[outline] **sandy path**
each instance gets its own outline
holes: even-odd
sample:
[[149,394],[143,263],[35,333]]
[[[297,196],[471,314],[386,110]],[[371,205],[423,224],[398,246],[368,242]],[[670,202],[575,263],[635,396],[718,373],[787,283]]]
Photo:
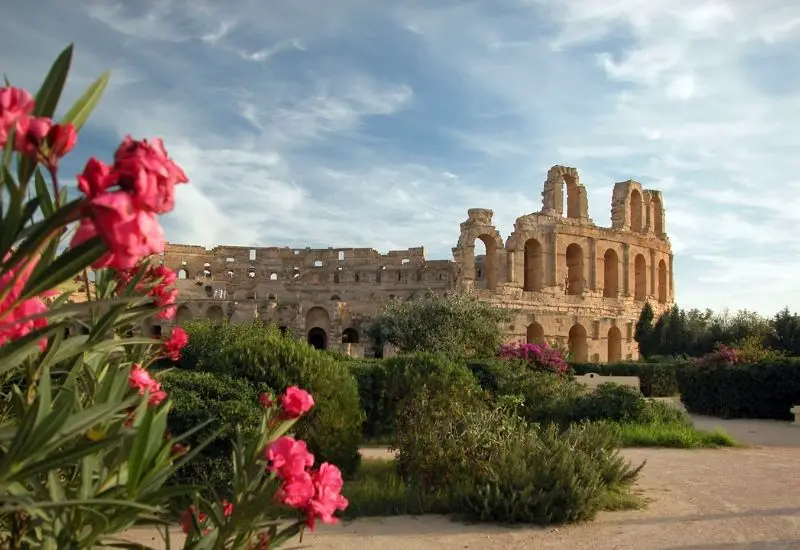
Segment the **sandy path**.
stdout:
[[[783,422],[757,421],[728,421],[696,417],[697,426],[707,428],[721,426],[745,444],[770,446],[719,450],[628,449],[623,453],[635,462],[647,461],[638,485],[651,502],[645,511],[602,513],[592,523],[555,528],[509,527],[487,525],[465,525],[440,516],[404,517],[364,519],[332,527],[324,527],[304,537],[303,546],[319,550],[380,549],[390,550],[505,549],[530,548],[575,550],[602,549],[712,549],[731,550],[754,549],[800,549],[800,429]],[[143,542],[154,543],[151,533],[136,531],[136,538]],[[386,455],[385,450],[365,450],[366,455]]]

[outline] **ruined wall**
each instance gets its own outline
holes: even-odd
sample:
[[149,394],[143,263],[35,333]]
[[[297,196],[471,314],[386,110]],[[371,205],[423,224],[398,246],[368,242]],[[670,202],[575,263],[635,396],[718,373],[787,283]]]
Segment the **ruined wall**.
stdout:
[[[512,233],[505,241],[493,224],[493,211],[481,208],[469,209],[453,254],[454,260],[426,261],[422,247],[384,253],[365,248],[296,249],[283,247],[258,248],[221,246],[208,250],[203,247],[167,244],[163,263],[180,274],[178,284],[184,304],[178,309],[177,322],[200,318],[249,322],[258,319],[270,320],[319,347],[343,350],[357,356],[375,352],[363,336],[367,320],[393,298],[408,300],[427,292],[475,293],[478,297],[513,311],[511,322],[505,328],[507,340],[549,341],[570,347],[575,360],[612,361],[638,358],[638,349],[633,337],[634,325],[646,300],[660,313],[674,303],[672,249],[666,233],[663,197],[659,191],[644,189],[634,180],[614,184],[611,200],[611,227],[598,227],[588,216],[588,195],[575,167],[554,166],[548,171],[542,193],[542,211],[517,217]],[[482,241],[487,253],[476,256],[475,243]]]
[[[631,180],[615,184],[611,204],[611,228],[599,227],[589,218],[586,189],[579,181],[577,169],[555,165],[548,172],[544,185],[542,211],[518,217],[505,244],[492,223],[492,210],[470,209],[467,220],[461,224],[461,236],[453,252],[457,267],[456,285],[459,292],[473,292],[483,299],[514,311],[513,320],[506,328],[508,338],[537,342],[543,339],[569,347],[575,360],[612,361],[638,358],[638,348],[633,338],[633,330],[644,303],[649,300],[659,314],[674,303],[671,247],[665,229],[663,198],[659,191],[641,189],[641,184]],[[477,238],[486,245],[486,256],[474,257],[474,245]],[[565,189],[567,209],[564,213]]]
[[216,246],[212,249],[168,243],[163,258],[164,264],[178,273],[178,287],[184,301],[177,313],[178,324],[190,319],[208,318],[217,320],[228,319],[232,322],[250,322],[256,319],[271,321],[320,347],[345,350],[356,356],[372,353],[371,345],[364,338],[365,321],[393,298],[408,300],[427,292],[443,292],[454,283],[452,261],[426,261],[423,247],[380,253],[372,249],[360,248],[297,249],[282,247],[257,247]]

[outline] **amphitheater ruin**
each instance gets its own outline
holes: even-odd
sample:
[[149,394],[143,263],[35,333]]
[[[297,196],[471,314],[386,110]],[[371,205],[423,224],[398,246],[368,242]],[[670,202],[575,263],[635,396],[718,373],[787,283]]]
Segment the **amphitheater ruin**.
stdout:
[[[659,191],[642,189],[641,183],[631,180],[615,184],[611,200],[611,228],[599,227],[589,218],[587,193],[575,167],[555,166],[548,171],[542,194],[542,210],[516,218],[513,231],[505,241],[493,224],[493,210],[470,208],[451,260],[426,260],[423,247],[381,253],[370,248],[310,248],[217,246],[209,250],[201,246],[167,244],[162,263],[178,272],[182,302],[174,322],[205,318],[235,322],[270,321],[304,339],[317,348],[337,349],[354,356],[383,355],[391,350],[377,349],[363,336],[369,319],[392,299],[410,300],[425,293],[474,293],[477,297],[512,311],[512,320],[503,328],[508,340],[543,341],[568,346],[575,361],[615,361],[639,357],[632,331],[644,303],[649,300],[658,314],[674,302],[673,257],[666,232],[663,199]],[[486,253],[475,257],[475,243],[482,240]]]

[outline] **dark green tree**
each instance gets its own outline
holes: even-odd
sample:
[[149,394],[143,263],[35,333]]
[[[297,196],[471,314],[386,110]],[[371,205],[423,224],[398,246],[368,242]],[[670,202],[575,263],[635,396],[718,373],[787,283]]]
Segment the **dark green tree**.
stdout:
[[771,319],[770,323],[772,330],[765,343],[774,350],[782,351],[793,356],[800,356],[800,316],[790,312],[788,307],[780,311]]
[[653,323],[655,315],[652,307],[649,302],[644,305],[641,311],[640,315],[635,327],[634,340],[638,343],[640,354],[645,358],[654,355],[653,345],[658,343],[654,341],[654,330]]

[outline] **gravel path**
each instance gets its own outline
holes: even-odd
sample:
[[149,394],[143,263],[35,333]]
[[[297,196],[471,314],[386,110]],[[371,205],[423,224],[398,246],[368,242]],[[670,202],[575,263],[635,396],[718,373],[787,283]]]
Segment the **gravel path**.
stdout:
[[[623,453],[636,463],[647,460],[638,485],[649,500],[647,510],[601,513],[594,522],[557,528],[508,527],[489,525],[465,525],[440,516],[404,517],[359,520],[338,526],[324,527],[304,537],[302,546],[318,550],[379,549],[383,550],[518,549],[524,548],[577,550],[600,549],[680,549],[687,550],[800,549],[800,429],[785,422],[757,421],[726,421],[695,416],[697,427],[708,428],[721,427],[746,444],[759,447],[714,450],[626,449]],[[135,535],[139,541],[153,544],[152,533],[136,530]],[[368,449],[364,454],[368,456],[387,456],[384,449]]]

